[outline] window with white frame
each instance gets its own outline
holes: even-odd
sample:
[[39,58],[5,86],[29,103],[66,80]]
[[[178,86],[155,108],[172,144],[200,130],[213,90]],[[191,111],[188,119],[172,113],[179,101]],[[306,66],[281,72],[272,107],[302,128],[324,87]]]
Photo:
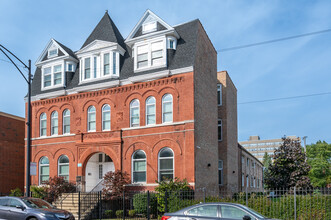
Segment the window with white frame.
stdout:
[[58,64],[60,65],[57,65],[45,67],[42,68],[42,89],[46,89],[63,85],[63,73],[62,64]]
[[219,160],[218,165],[218,169],[219,181],[219,185],[223,185],[223,161],[221,160]]
[[47,118],[46,113],[42,113],[40,116],[40,134],[41,138],[42,136],[46,136],[47,134]]
[[102,130],[105,131],[110,130],[111,128],[111,110],[110,105],[106,104],[102,107]]
[[58,135],[58,113],[57,111],[53,111],[51,115],[51,135]]
[[136,59],[135,60],[134,69],[137,70],[156,67],[159,67],[163,65],[166,65],[166,61],[165,57],[166,57],[165,51],[166,47],[166,39],[161,39],[153,42],[149,42],[145,44],[141,45],[138,45],[133,48],[133,52],[137,53],[133,55]]
[[70,111],[69,109],[65,109],[63,112],[63,134],[69,134],[70,132]]
[[65,155],[61,155],[58,160],[58,175],[59,177],[63,177],[66,181],[69,181],[69,158]]
[[222,141],[222,119],[218,119],[218,141]]
[[162,98],[162,122],[164,123],[168,122],[172,122],[173,120],[173,98],[171,94],[165,94]]
[[93,59],[93,78],[97,78],[98,63],[97,60],[98,60],[96,56],[94,56]]
[[146,155],[143,150],[139,150],[135,152],[134,153],[132,157],[132,182],[135,183],[146,182]]
[[156,101],[154,97],[152,96],[151,96],[146,99],[146,125],[151,125],[156,124]]
[[88,131],[95,131],[96,129],[96,110],[94,106],[90,106],[88,109],[87,115],[88,121]]
[[57,85],[62,84],[62,65],[57,65],[53,67],[54,69],[54,83],[52,84]]
[[115,52],[113,52],[113,57],[112,55],[113,59],[113,75],[116,75],[117,73],[117,66],[116,63],[117,65],[116,59],[117,61],[117,53]]
[[158,30],[157,29],[157,23],[156,21],[152,21],[154,22],[144,23],[142,26],[142,32],[143,34],[148,33],[154,31]]
[[159,153],[158,160],[159,170],[158,174],[159,178],[159,181],[173,179],[174,177],[174,154],[172,150],[170,148],[166,147],[162,149],[161,149]]
[[48,51],[48,58],[54,57],[58,55],[58,49],[56,48],[57,49],[52,49]]
[[52,85],[52,67],[46,67],[48,68],[44,68],[43,71],[44,87],[48,87]]
[[159,41],[151,44],[151,64],[152,66],[156,66],[162,64],[163,60],[163,41]]
[[103,71],[105,72],[102,74],[106,75],[109,75],[110,73],[110,62],[109,53],[105,53],[104,56],[104,63],[103,67],[104,65]]
[[43,157],[39,160],[39,184],[43,184],[44,181],[48,181],[49,179],[49,161],[48,157],[45,156]]
[[142,46],[138,46],[137,49],[137,69],[143,68],[148,66],[148,49],[149,51],[148,45],[144,45]]
[[135,99],[131,101],[130,106],[130,127],[139,127],[140,123],[140,119],[139,115],[140,117],[139,100],[137,99]]
[[222,84],[218,84],[217,87],[217,96],[218,106],[221,106],[222,104]]
[[89,57],[87,58],[85,58],[84,61],[84,79],[90,79],[91,77],[91,68],[90,70],[91,66],[91,58]]

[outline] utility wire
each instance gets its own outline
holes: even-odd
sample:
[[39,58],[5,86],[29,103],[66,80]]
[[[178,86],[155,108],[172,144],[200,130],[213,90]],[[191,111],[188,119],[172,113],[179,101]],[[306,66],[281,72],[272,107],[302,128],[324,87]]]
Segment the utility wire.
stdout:
[[262,100],[252,101],[237,103],[240,104],[246,104],[259,103],[275,101],[282,100],[293,99],[309,97],[314,96],[326,95],[330,95],[331,93],[331,92],[326,92],[322,93],[308,94],[306,95],[294,96],[278,98]]
[[[13,64],[9,61],[4,59],[0,59],[0,61],[6,62],[10,64]],[[15,64],[20,67],[25,68],[24,66],[23,65]],[[23,69],[27,72],[29,72],[25,69]]]
[[314,32],[313,32],[297,35],[281,38],[265,41],[249,44],[237,46],[226,48],[220,49],[216,51],[218,52],[224,52],[228,51],[237,50],[245,48],[257,46],[267,44],[293,39],[303,37],[320,34],[331,32],[331,29],[324,29],[326,30],[322,30]]

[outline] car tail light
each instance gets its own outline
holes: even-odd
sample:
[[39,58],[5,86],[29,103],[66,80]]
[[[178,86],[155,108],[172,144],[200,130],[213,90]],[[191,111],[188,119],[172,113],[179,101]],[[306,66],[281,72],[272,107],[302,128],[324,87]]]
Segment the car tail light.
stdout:
[[171,218],[171,216],[162,216],[161,220],[167,220]]

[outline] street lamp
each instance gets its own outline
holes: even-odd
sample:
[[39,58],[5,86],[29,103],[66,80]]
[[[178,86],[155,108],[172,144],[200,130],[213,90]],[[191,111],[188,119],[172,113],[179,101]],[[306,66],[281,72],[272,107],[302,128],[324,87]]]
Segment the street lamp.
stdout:
[[[30,194],[30,163],[31,157],[30,153],[31,143],[31,82],[32,78],[31,71],[31,60],[28,60],[28,66],[10,51],[2,45],[0,43],[0,51],[5,54],[5,55],[17,69],[23,77],[24,78],[28,85],[28,110],[27,129],[27,136],[26,163],[26,196],[28,197]],[[24,67],[28,69],[28,79],[27,79],[17,65],[8,55],[5,51],[6,51],[19,61]]]

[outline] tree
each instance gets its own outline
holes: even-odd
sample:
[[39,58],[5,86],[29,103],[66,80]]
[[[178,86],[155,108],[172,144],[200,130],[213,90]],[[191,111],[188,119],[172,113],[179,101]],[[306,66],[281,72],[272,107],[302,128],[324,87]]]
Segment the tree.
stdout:
[[268,188],[290,188],[295,186],[298,187],[310,187],[310,180],[308,174],[310,167],[306,161],[306,156],[302,149],[300,145],[300,141],[287,138],[283,138],[283,142],[281,146],[276,150],[273,156],[274,160],[272,164],[270,164],[268,169],[265,175],[265,182]]
[[125,185],[130,184],[130,178],[129,174],[125,172],[121,172],[120,170],[116,170],[115,172],[109,171],[111,172],[107,172],[104,176],[104,181],[103,185],[104,185],[103,191],[105,194],[105,198],[109,200],[112,199],[121,197],[124,191],[125,192],[126,190]]
[[61,193],[67,193],[72,192],[76,190],[75,184],[70,182],[67,182],[63,177],[53,176],[55,177],[50,177],[48,181],[45,181],[42,183],[46,185],[43,187],[45,194],[45,200],[51,203],[57,199],[63,194]]
[[266,151],[263,157],[263,162],[262,162],[265,169],[268,169],[270,165],[271,163],[272,165],[272,159],[270,155],[269,157],[269,155]]
[[331,185],[331,144],[329,144],[324,141],[317,141],[316,144],[307,145],[307,153],[308,163],[311,167],[311,169],[309,173],[309,176],[314,187],[325,187],[329,185]]

